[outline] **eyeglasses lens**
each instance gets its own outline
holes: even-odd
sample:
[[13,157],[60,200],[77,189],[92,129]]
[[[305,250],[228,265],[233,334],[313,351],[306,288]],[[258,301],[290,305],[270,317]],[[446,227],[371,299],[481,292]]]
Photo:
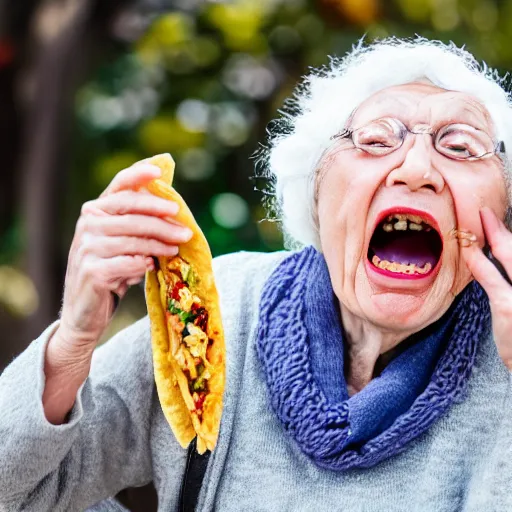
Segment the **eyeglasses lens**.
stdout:
[[394,119],[380,119],[369,124],[353,132],[353,141],[356,147],[373,155],[385,155],[399,148],[402,144],[407,132]]
[[494,144],[489,135],[482,131],[467,125],[459,124],[454,124],[443,127],[437,134],[435,141],[435,148],[442,154],[450,158],[458,160],[468,160],[477,159],[490,154],[494,153]]
[[[452,124],[443,127],[437,132],[433,141],[437,151],[450,159],[461,160],[471,160],[480,158],[494,153],[494,143],[490,136],[485,132],[463,124]],[[370,154],[378,156],[388,154],[398,149],[402,144],[408,132],[404,125],[400,121],[390,118],[384,118],[372,122],[354,131],[351,137],[356,147]]]

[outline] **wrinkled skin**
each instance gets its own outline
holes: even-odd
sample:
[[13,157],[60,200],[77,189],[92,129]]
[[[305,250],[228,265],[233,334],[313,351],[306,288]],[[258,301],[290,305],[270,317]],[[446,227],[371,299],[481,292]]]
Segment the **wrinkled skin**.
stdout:
[[59,326],[47,345],[44,368],[45,384],[43,395],[43,405],[46,419],[53,424],[62,424],[73,406],[78,390],[89,374],[90,366],[93,352],[110,321],[114,307],[113,293],[122,298],[130,285],[140,282],[144,277],[146,270],[154,270],[152,255],[171,257],[178,253],[178,245],[187,242],[192,236],[192,232],[175,220],[179,208],[177,204],[152,195],[145,187],[149,182],[161,176],[162,172],[160,168],[143,161],[119,172],[99,198],[84,204],[76,228],[68,259],[62,308]]
[[[475,276],[490,296],[496,341],[504,362],[512,368],[512,349],[506,347],[512,340],[507,334],[512,332],[512,288],[499,276],[480,250],[484,244],[484,231],[494,253],[512,274],[512,235],[501,223],[507,208],[507,195],[502,163],[498,156],[473,162],[454,161],[438,153],[434,148],[431,135],[408,135],[402,147],[387,156],[371,156],[354,148],[350,140],[337,140],[322,159],[317,180],[317,206],[321,245],[329,270],[333,288],[340,302],[343,322],[349,341],[349,368],[346,375],[351,394],[363,388],[372,378],[378,358],[382,361],[399,342],[440,318],[447,310],[455,298]],[[411,280],[377,277],[367,269],[367,251],[379,212],[394,206],[412,207],[430,213],[437,221],[443,237],[443,249],[439,271],[429,279]],[[493,124],[487,111],[474,97],[459,92],[447,91],[426,83],[414,83],[385,89],[372,96],[358,107],[349,123],[349,128],[356,128],[376,119],[389,116],[401,120],[408,128],[425,124],[434,129],[450,123],[464,123],[485,131],[494,138]],[[474,233],[478,241],[470,247],[463,247],[449,232],[455,228]]]

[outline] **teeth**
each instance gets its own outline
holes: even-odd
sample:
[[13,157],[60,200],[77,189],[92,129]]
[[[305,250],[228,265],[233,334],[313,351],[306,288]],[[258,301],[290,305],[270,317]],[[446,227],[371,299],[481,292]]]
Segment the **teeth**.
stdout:
[[431,270],[432,266],[430,263],[426,263],[423,267],[418,267],[415,263],[409,264],[404,264],[395,262],[391,262],[386,260],[382,260],[375,254],[372,259],[372,263],[377,267],[396,273],[410,274],[426,274]]
[[405,214],[392,214],[387,217],[387,221],[390,222],[394,221],[392,220],[402,221],[407,220],[407,215]]
[[396,214],[389,215],[386,220],[391,223],[394,220],[401,221],[410,220],[410,221],[419,223],[422,221],[421,217],[413,215],[396,213]]
[[421,224],[422,220],[421,217],[414,215],[408,215],[408,220],[412,222],[412,223]]
[[426,263],[425,266],[418,270],[419,272],[420,273],[425,274],[429,272],[432,268],[432,265],[430,263]]
[[386,221],[382,225],[382,229],[386,232],[390,232],[394,230],[405,231],[408,229],[415,231],[421,231],[430,232],[432,228],[427,224],[422,221],[421,217],[416,215],[402,214],[394,214],[387,217]]

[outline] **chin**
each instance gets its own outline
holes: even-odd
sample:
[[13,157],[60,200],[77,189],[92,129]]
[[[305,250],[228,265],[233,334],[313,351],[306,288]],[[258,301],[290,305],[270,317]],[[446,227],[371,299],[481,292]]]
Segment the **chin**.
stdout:
[[367,308],[366,317],[373,323],[384,329],[397,332],[403,331],[408,332],[417,332],[442,316],[450,305],[439,304],[436,308],[433,303],[422,296],[392,292],[382,292],[371,297],[369,307]]

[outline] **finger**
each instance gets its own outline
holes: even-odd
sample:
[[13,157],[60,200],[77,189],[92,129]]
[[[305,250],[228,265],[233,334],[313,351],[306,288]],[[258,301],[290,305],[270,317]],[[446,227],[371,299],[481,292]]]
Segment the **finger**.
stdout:
[[501,275],[494,265],[490,262],[479,247],[474,245],[462,249],[462,255],[468,268],[474,277],[482,286],[485,290],[491,302],[500,302],[503,300],[507,300],[512,290],[506,281]]
[[128,290],[129,285],[128,282],[123,282],[111,290],[113,293],[119,297],[119,299],[122,299]]
[[136,190],[150,181],[161,176],[162,173],[159,167],[150,164],[147,162],[143,161],[137,163],[130,167],[119,172],[105,190],[100,196],[101,197],[123,190]]
[[137,278],[132,278],[126,281],[126,284],[130,286],[136,285],[143,281],[143,277],[135,277]]
[[176,245],[189,241],[193,234],[189,228],[176,225],[155,217],[136,215],[116,215],[112,216],[104,217],[89,216],[81,220],[80,230],[84,233],[112,236],[128,236],[141,237],[149,239],[155,239],[170,245]]
[[138,192],[126,190],[101,197],[96,200],[84,204],[82,208],[82,214],[96,214],[100,210],[111,215],[139,214],[146,215],[151,215],[163,217],[170,216],[175,216],[179,210],[179,205],[175,202],[152,195],[144,194]]
[[85,236],[77,255],[80,261],[86,254],[92,254],[101,258],[110,258],[123,255],[166,256],[171,257],[177,255],[179,250],[176,245],[168,245],[157,240],[139,237],[125,236],[105,236],[101,237],[89,236]]
[[145,265],[146,263],[146,270],[149,271],[154,271],[155,269],[155,261],[153,257],[149,256],[146,258]]
[[493,254],[501,263],[509,275],[512,275],[512,235],[505,225],[490,208],[485,207],[481,209],[480,214],[486,238],[491,248]]
[[118,256],[111,258],[91,258],[81,266],[83,277],[94,286],[100,289],[108,289],[114,291],[123,283],[131,279],[144,277],[146,270],[146,256],[135,255],[133,256]]

